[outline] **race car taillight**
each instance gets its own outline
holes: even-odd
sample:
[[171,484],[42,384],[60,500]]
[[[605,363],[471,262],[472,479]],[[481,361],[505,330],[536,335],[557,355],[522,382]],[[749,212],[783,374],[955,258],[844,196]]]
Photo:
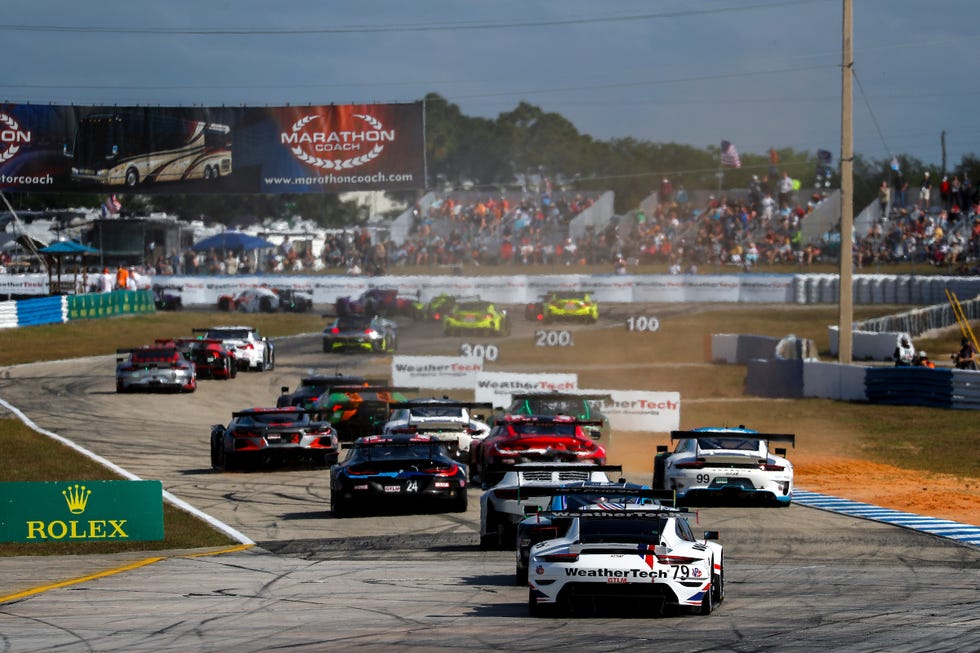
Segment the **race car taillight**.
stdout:
[[341,330],[337,327],[333,327],[332,329],[331,327],[331,333],[334,334],[338,334],[340,331]]
[[675,468],[682,469],[701,469],[705,466],[703,461],[694,461],[692,462],[685,462],[674,464]]
[[579,553],[557,553],[543,556],[540,558],[546,562],[562,562],[566,563],[571,562],[577,562],[579,558]]
[[515,488],[504,488],[493,490],[494,496],[499,499],[510,500],[515,500],[519,498],[519,490]]
[[437,321],[441,320],[441,316],[442,317],[440,313],[436,313],[433,315],[433,319],[436,321]]
[[444,477],[453,476],[457,473],[459,469],[458,465],[455,464],[449,467],[436,467],[423,470],[425,473],[432,474],[436,476]]
[[487,313],[484,319],[487,320],[492,320],[493,316],[492,314]]
[[785,466],[770,464],[764,464],[759,467],[765,471],[776,472],[783,471]]
[[666,565],[685,565],[699,562],[700,560],[697,558],[685,556],[668,555],[665,554],[656,556],[658,563]]

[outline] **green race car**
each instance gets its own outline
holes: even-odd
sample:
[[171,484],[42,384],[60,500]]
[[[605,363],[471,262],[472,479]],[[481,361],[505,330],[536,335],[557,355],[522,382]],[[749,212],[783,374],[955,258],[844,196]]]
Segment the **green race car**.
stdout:
[[432,322],[442,322],[445,318],[453,309],[458,301],[456,296],[446,293],[441,293],[428,301],[422,310],[422,315],[424,320]]
[[599,314],[598,303],[591,298],[591,294],[587,291],[552,291],[544,295],[540,301],[528,304],[525,309],[525,317],[529,320],[547,323],[559,321],[576,321],[597,322]]
[[449,336],[471,334],[493,336],[506,336],[510,334],[511,326],[510,319],[506,310],[498,309],[492,302],[476,299],[459,301],[445,317],[443,321],[444,327],[444,335]]

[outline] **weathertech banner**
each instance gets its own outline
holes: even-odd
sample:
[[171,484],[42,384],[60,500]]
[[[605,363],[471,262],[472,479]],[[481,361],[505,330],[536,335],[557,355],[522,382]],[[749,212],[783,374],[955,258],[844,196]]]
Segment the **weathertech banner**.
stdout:
[[0,190],[37,192],[240,193],[331,193],[358,190],[400,190],[424,188],[423,104],[378,104],[278,107],[214,107],[208,108],[77,106],[0,104]]

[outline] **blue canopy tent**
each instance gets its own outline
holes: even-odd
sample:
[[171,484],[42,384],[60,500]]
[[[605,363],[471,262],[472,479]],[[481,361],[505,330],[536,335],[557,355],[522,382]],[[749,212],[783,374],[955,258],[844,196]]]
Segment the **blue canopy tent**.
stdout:
[[226,231],[221,233],[208,237],[192,245],[192,249],[199,252],[213,249],[224,252],[229,251],[248,251],[275,247],[274,243],[252,235],[237,231]]
[[257,249],[275,248],[275,244],[264,239],[238,231],[230,230],[206,238],[192,245],[192,250],[199,252],[207,252],[213,249],[221,254],[222,259],[226,258],[228,252],[241,253],[254,252],[254,258],[251,263],[253,270],[259,270],[259,258]]
[[[74,241],[56,241],[50,245],[39,249],[38,253],[54,260],[57,268],[57,282],[53,278],[51,266],[48,266],[49,286],[49,293],[53,295],[58,294],[73,294],[79,292],[78,280],[79,262],[82,256],[99,254],[100,250],[82,244]],[[75,263],[74,272],[75,279],[70,285],[62,283],[62,262],[65,256],[73,257]],[[85,281],[83,275],[83,286],[80,291],[85,292]]]

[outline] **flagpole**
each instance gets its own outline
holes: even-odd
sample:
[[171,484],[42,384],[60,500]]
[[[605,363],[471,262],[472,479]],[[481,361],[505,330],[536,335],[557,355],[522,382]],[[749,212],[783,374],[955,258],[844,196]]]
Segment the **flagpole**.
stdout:
[[839,336],[838,359],[840,363],[847,364],[852,363],[853,317],[852,277],[853,199],[853,168],[852,79],[853,57],[852,45],[853,23],[852,0],[843,0],[842,43],[841,174],[841,230],[839,289]]

